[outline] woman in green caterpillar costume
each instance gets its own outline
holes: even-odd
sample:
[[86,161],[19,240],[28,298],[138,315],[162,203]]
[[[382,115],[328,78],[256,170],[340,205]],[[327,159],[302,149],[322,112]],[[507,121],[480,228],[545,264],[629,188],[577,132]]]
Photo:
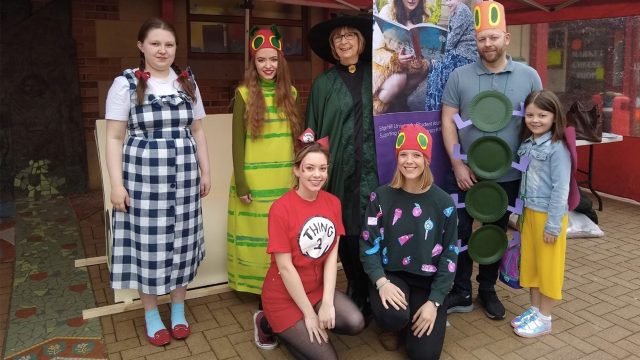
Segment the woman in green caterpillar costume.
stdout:
[[280,34],[274,25],[269,29],[252,29],[250,46],[251,62],[245,73],[244,80],[236,91],[233,114],[232,135],[232,149],[234,169],[229,198],[227,234],[228,268],[228,286],[238,291],[261,294],[263,280],[270,263],[270,256],[266,253],[267,239],[267,216],[272,203],[292,187],[293,140],[301,133],[303,124],[297,108],[297,91],[291,84],[289,69],[283,54]]

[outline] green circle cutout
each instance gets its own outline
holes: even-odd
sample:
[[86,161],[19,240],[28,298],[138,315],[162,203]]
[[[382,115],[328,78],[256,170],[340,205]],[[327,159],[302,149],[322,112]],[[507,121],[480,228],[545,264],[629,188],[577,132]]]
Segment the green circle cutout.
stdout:
[[508,144],[502,139],[496,136],[485,136],[475,140],[467,150],[468,164],[475,174],[484,179],[498,179],[510,170],[513,159],[513,154]]
[[256,50],[260,48],[264,43],[264,39],[265,40],[263,35],[259,35],[255,38],[254,38],[252,46],[254,50]]
[[274,36],[272,36],[271,38],[270,36],[270,41],[271,45],[275,47],[276,49],[280,50],[281,48],[281,44],[279,39]]
[[497,25],[497,24],[499,20],[499,12],[497,7],[495,6],[491,6],[490,9],[490,21],[492,25]]
[[494,181],[480,181],[472,186],[467,192],[465,196],[465,207],[469,215],[475,219],[484,223],[489,223],[497,221],[505,214],[508,208],[508,197],[506,191]]
[[396,148],[399,148],[404,144],[405,140],[405,133],[403,132],[401,132],[398,136],[396,143]]
[[471,234],[468,244],[468,254],[473,260],[480,264],[486,265],[498,262],[502,257],[508,246],[508,239],[503,229],[495,225],[484,225]]
[[419,133],[417,136],[417,140],[419,145],[423,150],[427,148],[428,146],[428,139],[426,135],[422,133]]

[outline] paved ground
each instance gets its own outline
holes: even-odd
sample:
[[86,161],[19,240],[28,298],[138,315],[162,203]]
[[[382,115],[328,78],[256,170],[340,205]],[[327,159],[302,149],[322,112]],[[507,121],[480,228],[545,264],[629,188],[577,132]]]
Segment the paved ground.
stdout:
[[[486,318],[479,308],[468,314],[454,314],[448,317],[452,325],[447,331],[442,359],[640,359],[640,235],[640,207],[604,198],[604,212],[598,214],[606,237],[591,239],[569,239],[568,245],[565,298],[554,312],[554,334],[535,339],[522,339],[512,333],[508,320],[524,309],[528,302],[527,292],[498,287],[499,296],[503,299],[508,312],[508,319],[501,321],[493,321]],[[291,359],[290,355],[282,347],[272,351],[260,351],[252,344],[252,325],[251,316],[257,305],[256,297],[232,293],[227,293],[187,301],[187,317],[191,324],[193,333],[186,341],[174,341],[164,349],[150,346],[144,336],[142,311],[138,310],[101,318],[104,337],[110,359]],[[104,254],[104,224],[102,219],[100,194],[89,194],[72,200],[77,207],[87,258]],[[342,359],[403,359],[407,356],[402,352],[386,352],[377,341],[378,328],[372,323],[361,335],[355,337],[339,336],[331,337]],[[106,266],[94,266],[90,270],[96,302],[100,306],[111,302],[112,296],[108,283],[108,272]],[[168,319],[168,307],[164,305],[160,307],[163,318]],[[344,275],[339,273],[340,285],[344,287]],[[0,280],[6,269],[0,266]]]

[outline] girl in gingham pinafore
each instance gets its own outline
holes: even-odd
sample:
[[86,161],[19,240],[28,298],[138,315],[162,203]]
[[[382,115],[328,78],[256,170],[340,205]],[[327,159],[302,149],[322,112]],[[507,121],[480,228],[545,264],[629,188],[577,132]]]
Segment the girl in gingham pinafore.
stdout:
[[123,149],[123,184],[130,196],[129,212],[113,211],[113,243],[111,277],[112,287],[116,289],[136,289],[146,294],[161,295],[188,284],[196,274],[197,268],[204,255],[204,245],[200,198],[200,182],[196,152],[196,146],[189,127],[193,120],[191,98],[181,90],[178,95],[157,96],[146,93],[143,105],[137,105],[136,89],[137,83],[133,70],[128,69],[123,74],[130,84],[131,107],[128,125],[128,132]]
[[[107,96],[105,116],[107,123],[106,157],[111,185],[111,202],[113,206],[113,239],[111,259],[111,286],[116,289],[137,289],[144,309],[146,337],[153,346],[164,346],[174,339],[186,339],[191,333],[185,314],[187,286],[195,277],[198,265],[204,256],[201,198],[208,195],[210,187],[208,148],[202,120],[206,115],[198,88],[189,70],[181,71],[175,61],[177,45],[175,27],[160,18],[150,18],[143,23],[138,32],[139,65],[137,69],[127,70],[122,75],[115,78]],[[158,295],[170,293],[171,303],[171,327],[167,329],[158,310]]]

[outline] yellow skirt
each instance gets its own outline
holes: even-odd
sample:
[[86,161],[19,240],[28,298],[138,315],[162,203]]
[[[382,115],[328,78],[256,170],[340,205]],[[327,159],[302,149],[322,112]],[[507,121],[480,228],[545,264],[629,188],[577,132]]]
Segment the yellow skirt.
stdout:
[[544,242],[543,237],[545,224],[547,220],[547,213],[540,212],[525,208],[524,213],[524,222],[521,226],[521,248],[520,271],[520,286],[531,288],[538,288],[542,294],[552,299],[561,300],[564,277],[566,249],[566,233],[568,221],[568,215],[563,216],[561,231],[554,244],[548,244]]

